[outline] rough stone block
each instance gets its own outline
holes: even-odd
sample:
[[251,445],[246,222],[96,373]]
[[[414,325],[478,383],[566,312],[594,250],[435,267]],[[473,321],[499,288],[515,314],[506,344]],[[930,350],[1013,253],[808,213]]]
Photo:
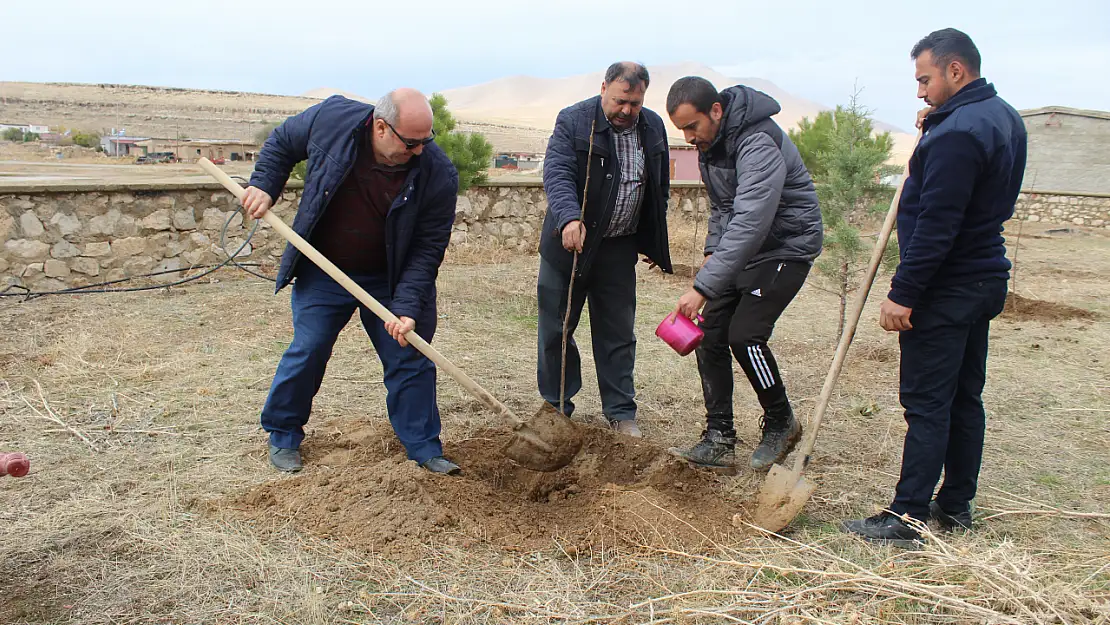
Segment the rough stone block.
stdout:
[[44,272],[46,276],[53,278],[64,278],[70,276],[70,270],[68,266],[64,261],[55,259],[50,259],[44,262]]
[[112,250],[109,242],[91,242],[93,243],[86,243],[84,252],[81,256],[90,257],[105,257],[111,255]]
[[167,258],[156,264],[150,271],[155,272],[173,270],[179,270],[188,266],[182,258]]
[[170,230],[173,226],[170,210],[164,208],[155,211],[146,217],[142,219],[141,224],[143,229],[147,230],[162,231]]
[[156,260],[148,256],[136,256],[126,260],[123,264],[122,268],[128,276],[133,276],[150,272],[153,268]]
[[189,230],[196,229],[197,225],[193,207],[189,205],[186,209],[175,211],[173,215],[173,226],[179,230]]
[[50,223],[58,228],[59,232],[64,236],[70,236],[79,233],[81,229],[81,221],[75,214],[58,212],[50,219]]
[[14,233],[14,229],[15,222],[14,218],[7,214],[0,211],[0,240],[6,240]]
[[[134,256],[143,253],[146,249],[147,242],[145,238],[139,237],[130,237],[128,238],[118,239],[111,242],[112,249],[117,256]],[[153,259],[150,263],[153,264]]]
[[115,231],[117,223],[122,215],[118,209],[113,208],[103,215],[98,215],[90,219],[88,226],[88,233],[95,235],[112,235]]
[[80,250],[74,245],[66,241],[62,241],[54,245],[51,250],[51,257],[60,259],[76,257],[80,254]]
[[37,237],[43,234],[45,230],[41,222],[33,211],[25,211],[20,217],[20,228],[24,237]]
[[98,262],[91,258],[77,258],[69,262],[72,271],[91,276],[97,276],[100,272],[100,267]]
[[42,276],[44,272],[44,263],[40,262],[36,263],[27,264],[20,273],[20,276],[29,280],[37,278]]
[[131,237],[136,236],[139,232],[139,225],[135,218],[129,215],[121,215],[117,221],[112,234],[116,237]]
[[46,258],[50,250],[50,246],[45,242],[29,239],[10,239],[5,242],[4,245],[6,251],[17,258],[28,261],[40,261]]

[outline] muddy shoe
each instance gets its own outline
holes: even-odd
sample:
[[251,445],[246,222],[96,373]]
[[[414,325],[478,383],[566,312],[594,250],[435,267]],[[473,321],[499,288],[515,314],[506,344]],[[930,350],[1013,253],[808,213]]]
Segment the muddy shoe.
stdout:
[[733,470],[735,466],[735,454],[736,436],[728,436],[717,430],[705,430],[702,434],[702,439],[690,449],[670,448],[669,452],[698,466],[718,470]]
[[956,513],[951,513],[942,509],[935,500],[930,503],[930,514],[931,518],[937,521],[941,528],[945,531],[952,531],[958,529],[968,530],[972,529],[972,514],[970,509]]
[[751,456],[750,465],[753,470],[760,471],[768,471],[773,464],[783,462],[801,438],[802,428],[791,412],[786,420],[778,419],[774,420],[764,417],[762,424],[762,439]]
[[643,435],[636,421],[631,419],[629,420],[611,420],[608,422],[610,428],[618,433],[635,438],[642,438]]
[[461,474],[461,467],[441,456],[437,456],[420,463],[421,467],[433,473],[449,475],[453,476]]
[[890,545],[902,548],[912,548],[918,546],[922,541],[922,537],[918,531],[906,523],[898,516],[886,511],[865,519],[844,521],[841,525],[842,531],[859,536],[870,542]]
[[279,448],[271,445],[269,449],[269,458],[272,465],[277,469],[283,472],[291,473],[300,471],[303,467],[302,459],[298,449],[293,449]]

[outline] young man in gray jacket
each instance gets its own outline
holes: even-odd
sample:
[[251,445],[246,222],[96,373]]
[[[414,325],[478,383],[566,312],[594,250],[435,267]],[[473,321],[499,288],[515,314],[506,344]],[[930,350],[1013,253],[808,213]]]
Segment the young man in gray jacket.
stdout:
[[700,151],[700,170],[709,194],[711,209],[703,264],[692,287],[680,298],[675,313],[694,319],[704,305],[702,326],[705,336],[697,354],[707,413],[707,426],[700,441],[691,448],[671,451],[695,464],[716,469],[733,469],[736,438],[733,417],[733,378],[731,356],[735,357],[747,375],[763,409],[762,439],[752,454],[750,466],[760,472],[785,459],[801,437],[801,426],[795,418],[773,354],[767,344],[777,320],[801,288],[822,245],[823,229],[818,200],[811,178],[796,147],[771,117],[782,110],[776,101],[764,93],[740,84],[718,92],[710,82],[700,77],[685,77],[673,83],[666,104],[671,120]]

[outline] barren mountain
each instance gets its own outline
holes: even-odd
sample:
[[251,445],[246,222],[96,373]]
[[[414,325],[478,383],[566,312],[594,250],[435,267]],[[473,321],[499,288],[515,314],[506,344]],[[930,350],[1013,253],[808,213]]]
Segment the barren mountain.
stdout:
[[[128,135],[164,138],[186,137],[251,141],[263,123],[280,121],[335,93],[367,102],[373,101],[364,95],[323,87],[295,96],[165,87],[95,84],[0,82],[0,123],[30,123],[101,132],[123,128]],[[459,121],[459,130],[484,133],[498,151],[543,152],[559,109],[598,93],[604,75],[600,72],[554,79],[520,76],[503,78],[483,84],[442,91]],[[647,106],[662,115],[671,136],[681,143],[681,135],[670,123],[665,113],[664,100],[672,82],[685,75],[702,75],[720,88],[742,83],[764,91],[778,100],[783,110],[775,118],[785,128],[795,127],[802,117],[814,117],[827,106],[792,95],[768,81],[757,78],[731,78],[700,64],[687,63],[651,67],[652,83],[647,93]],[[895,131],[895,162],[905,162],[913,136],[881,123],[877,127]]]

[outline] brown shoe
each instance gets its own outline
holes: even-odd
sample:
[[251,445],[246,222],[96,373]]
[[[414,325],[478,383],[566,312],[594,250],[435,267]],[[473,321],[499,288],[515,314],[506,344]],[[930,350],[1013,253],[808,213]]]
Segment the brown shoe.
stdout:
[[610,428],[621,434],[635,438],[642,438],[643,434],[635,420],[621,420],[609,421]]

